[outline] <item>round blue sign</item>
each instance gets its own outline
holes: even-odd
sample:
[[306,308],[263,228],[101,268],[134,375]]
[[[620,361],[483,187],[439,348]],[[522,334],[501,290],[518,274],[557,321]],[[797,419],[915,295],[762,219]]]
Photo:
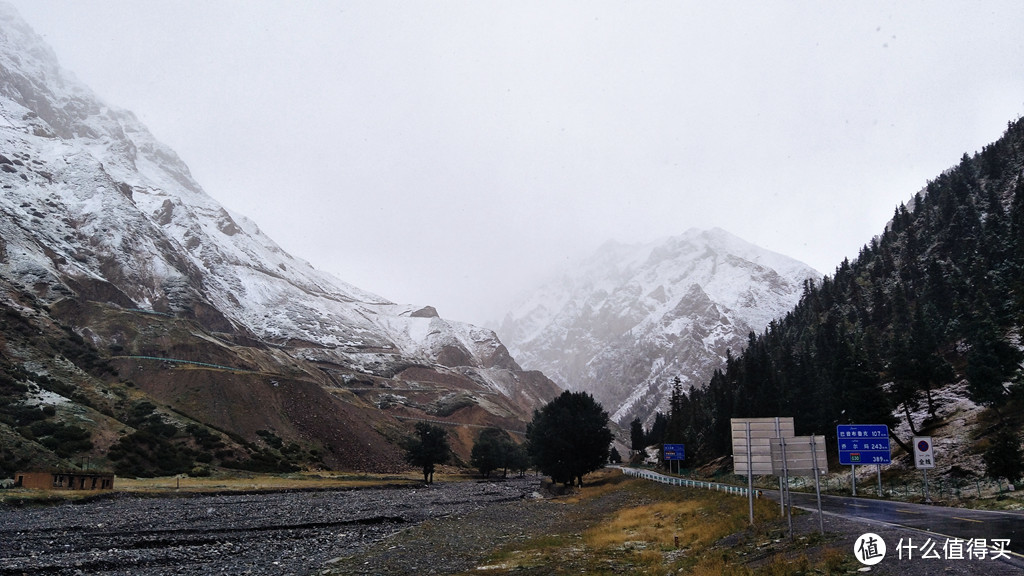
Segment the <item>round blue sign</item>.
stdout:
[[919,441],[917,446],[919,451],[922,452],[927,452],[929,449],[929,444],[927,441],[921,440],[923,441]]

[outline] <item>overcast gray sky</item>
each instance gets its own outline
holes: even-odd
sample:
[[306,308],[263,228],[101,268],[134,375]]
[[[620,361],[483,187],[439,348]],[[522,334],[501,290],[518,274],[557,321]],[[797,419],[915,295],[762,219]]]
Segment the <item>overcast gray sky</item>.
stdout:
[[435,305],[445,317],[478,323],[502,317],[504,305],[521,289],[608,239],[635,243],[715,225],[769,249],[795,257],[827,274],[880,231],[897,206],[943,170],[1000,136],[1008,122],[1024,114],[1024,24],[1020,0],[973,2],[718,2],[678,0],[667,2],[450,2],[194,0],[10,0],[68,68],[110,104],[129,109],[183,158],[206,191],[229,208],[252,218],[287,251],[358,286],[398,302]]

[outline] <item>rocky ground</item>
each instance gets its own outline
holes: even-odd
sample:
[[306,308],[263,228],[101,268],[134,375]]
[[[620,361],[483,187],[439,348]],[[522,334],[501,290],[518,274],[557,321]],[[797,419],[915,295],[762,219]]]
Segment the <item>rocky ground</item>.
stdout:
[[[545,534],[578,535],[616,509],[643,504],[632,490],[617,490],[575,502],[534,498],[540,479],[531,477],[498,483],[440,483],[429,487],[144,498],[120,495],[85,503],[54,506],[0,507],[0,575],[45,574],[133,575],[140,574],[170,575],[249,574],[260,575],[504,573],[500,566],[486,565],[494,550]],[[915,576],[930,574],[1020,574],[1022,569],[989,560],[932,561],[919,559],[901,561],[892,556],[901,537],[924,543],[922,533],[825,517],[826,537],[819,538],[817,516],[803,513],[794,518],[797,540],[791,541],[780,532],[771,538],[772,528],[737,534],[715,545],[753,570],[774,558],[813,556],[827,548],[849,552],[848,573],[861,567],[851,559],[856,538],[869,530],[881,536],[891,546],[886,559],[869,573]],[[564,573],[580,573],[573,554],[567,554],[558,568]],[[627,564],[613,567],[616,573],[630,571]],[[551,573],[553,566],[523,573]],[[663,551],[667,559],[675,551]]]
[[348,556],[426,520],[463,515],[479,509],[530,497],[539,482],[536,477],[499,483],[459,482],[412,489],[374,489],[142,498],[120,494],[76,505],[0,507],[0,575],[43,574],[135,575],[142,574],[206,575],[213,574],[260,574],[291,575],[319,573],[333,559]]

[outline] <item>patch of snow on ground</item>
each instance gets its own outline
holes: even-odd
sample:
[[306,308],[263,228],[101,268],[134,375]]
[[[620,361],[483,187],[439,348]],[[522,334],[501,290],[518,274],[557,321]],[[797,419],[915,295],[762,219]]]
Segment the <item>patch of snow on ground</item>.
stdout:
[[28,394],[24,403],[28,406],[55,406],[72,404],[71,400],[54,392],[33,386],[33,388]]

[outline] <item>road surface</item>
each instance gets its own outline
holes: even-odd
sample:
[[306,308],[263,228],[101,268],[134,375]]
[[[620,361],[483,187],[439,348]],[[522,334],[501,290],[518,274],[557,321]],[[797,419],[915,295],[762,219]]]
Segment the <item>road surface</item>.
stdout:
[[[1024,569],[1024,513],[965,509],[875,499],[822,495],[822,511],[828,514],[886,524],[920,531],[942,540],[957,538],[964,540],[984,539],[990,544],[997,540],[1009,540],[1005,547],[1009,551],[1009,562]],[[817,507],[815,494],[792,492],[793,506],[816,513]],[[778,501],[778,491],[765,490],[764,495]]]
[[[875,499],[821,495],[822,511],[828,515],[921,532],[924,536],[918,545],[929,539],[940,547],[952,540],[971,541],[984,540],[990,557],[996,555],[1000,561],[1024,571],[1024,512],[973,510]],[[688,480],[643,469],[619,467],[626,473],[669,484],[677,484]],[[794,506],[817,514],[817,503],[815,493],[791,492]],[[742,490],[746,488],[703,482],[701,487]],[[779,501],[779,490],[758,490],[763,496]],[[913,555],[924,553],[915,548]]]

